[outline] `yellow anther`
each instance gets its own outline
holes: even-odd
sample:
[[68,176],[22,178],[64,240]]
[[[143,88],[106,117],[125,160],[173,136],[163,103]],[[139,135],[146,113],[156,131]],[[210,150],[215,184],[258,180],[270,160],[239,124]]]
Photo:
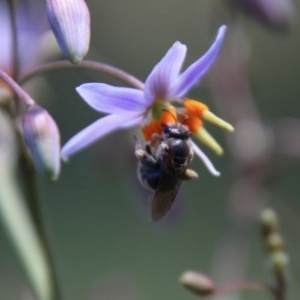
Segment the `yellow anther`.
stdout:
[[198,131],[195,134],[196,137],[202,142],[214,151],[216,154],[221,155],[223,154],[223,150],[221,146],[218,143],[205,128],[201,127],[200,127]]
[[234,127],[230,124],[222,119],[218,117],[210,111],[209,110],[205,110],[202,115],[203,119],[216,125],[230,132],[234,131]]

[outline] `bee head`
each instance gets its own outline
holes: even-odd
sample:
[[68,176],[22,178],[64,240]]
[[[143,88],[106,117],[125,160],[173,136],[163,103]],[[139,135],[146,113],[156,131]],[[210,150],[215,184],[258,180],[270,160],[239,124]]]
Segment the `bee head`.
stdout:
[[178,139],[185,140],[190,138],[191,134],[187,127],[185,125],[181,124],[182,125],[174,125],[170,126],[166,125],[163,126],[163,136],[166,138],[173,138]]

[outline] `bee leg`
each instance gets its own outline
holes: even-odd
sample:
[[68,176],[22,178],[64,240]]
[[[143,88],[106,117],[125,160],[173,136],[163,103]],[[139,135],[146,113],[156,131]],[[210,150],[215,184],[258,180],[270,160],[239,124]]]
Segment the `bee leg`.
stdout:
[[156,164],[157,162],[157,161],[154,157],[150,152],[148,148],[142,149],[144,148],[140,147],[137,145],[135,150],[135,154],[138,159],[141,163],[146,163],[151,165],[152,164]]
[[139,161],[138,169],[137,171],[138,177],[143,186],[151,190],[156,190],[159,182],[160,176],[160,161],[156,160],[156,159],[146,147],[145,149],[137,148],[135,152],[135,154],[137,157]]
[[186,169],[185,173],[183,174],[182,179],[185,180],[197,179],[198,177],[198,173],[195,171],[191,169]]

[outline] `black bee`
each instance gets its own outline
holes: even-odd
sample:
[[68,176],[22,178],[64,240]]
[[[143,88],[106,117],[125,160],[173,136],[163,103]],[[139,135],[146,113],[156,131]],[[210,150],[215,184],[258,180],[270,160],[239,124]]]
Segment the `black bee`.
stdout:
[[199,176],[195,171],[188,169],[189,164],[193,157],[193,151],[190,142],[190,133],[188,129],[185,125],[181,124],[182,125],[163,126],[163,132],[161,136],[156,136],[157,141],[154,143],[137,144],[135,154],[139,160],[138,175],[141,182],[144,186],[154,191],[154,195],[151,204],[152,209],[151,210],[152,219],[156,221],[162,218],[170,209],[176,196],[182,180],[196,178]]

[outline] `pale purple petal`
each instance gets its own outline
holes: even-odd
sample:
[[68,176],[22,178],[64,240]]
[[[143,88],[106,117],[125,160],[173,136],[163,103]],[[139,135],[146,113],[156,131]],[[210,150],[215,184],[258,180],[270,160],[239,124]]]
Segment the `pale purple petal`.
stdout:
[[185,95],[194,85],[198,83],[202,76],[204,76],[214,62],[216,58],[224,39],[225,34],[226,30],[226,26],[224,25],[219,28],[217,36],[214,42],[205,54],[196,61],[191,65],[180,75],[172,88],[172,92],[179,98]]
[[145,96],[148,101],[153,103],[154,100],[159,98],[164,99],[169,98],[170,94],[170,89],[174,81],[177,77],[179,73],[186,55],[187,47],[179,42],[175,42],[165,55],[156,65],[146,80],[145,85]]
[[[21,74],[25,74],[29,69],[32,70],[33,66],[39,64],[41,60],[45,58],[45,53],[42,53],[42,45],[44,41],[43,39],[49,31],[49,25],[46,18],[46,12],[45,5],[44,1],[27,0],[25,1],[20,1],[18,5],[17,18],[17,24],[19,55],[19,66]],[[49,54],[52,52],[48,52]]]
[[77,91],[86,102],[94,109],[101,112],[114,114],[123,113],[138,112],[143,113],[149,108],[145,100],[143,91],[137,89],[124,87],[116,87],[111,85],[100,83],[86,83],[76,88]]
[[220,172],[217,170],[215,168],[212,163],[203,151],[193,142],[191,142],[193,149],[195,153],[202,161],[205,165],[209,172],[213,175],[217,177],[220,176]]
[[12,58],[11,56],[13,51],[12,50],[12,35],[9,17],[9,10],[6,1],[0,1],[0,16],[1,24],[0,28],[1,44],[0,66],[0,68],[4,70],[6,72],[11,72],[12,64]]
[[118,115],[112,114],[114,115],[109,115],[98,120],[87,127],[78,133],[67,142],[63,147],[61,151],[61,156],[63,160],[67,161],[70,156],[80,151],[98,140],[102,138],[106,135],[120,128],[130,127],[139,124],[143,117],[138,114],[132,114]]
[[[32,69],[32,65],[37,62],[37,57],[39,53],[41,42],[41,36],[46,30],[46,23],[43,17],[44,10],[45,10],[43,1],[39,1],[42,3],[37,3],[37,1],[20,1],[16,7],[16,23],[18,35],[18,46],[21,51],[18,51],[18,66],[22,74],[24,72],[24,68],[28,69],[29,65]],[[10,74],[13,72],[12,67],[13,54],[12,45],[12,33],[9,9],[8,1],[0,1],[0,35],[1,39],[0,50],[0,68]]]

